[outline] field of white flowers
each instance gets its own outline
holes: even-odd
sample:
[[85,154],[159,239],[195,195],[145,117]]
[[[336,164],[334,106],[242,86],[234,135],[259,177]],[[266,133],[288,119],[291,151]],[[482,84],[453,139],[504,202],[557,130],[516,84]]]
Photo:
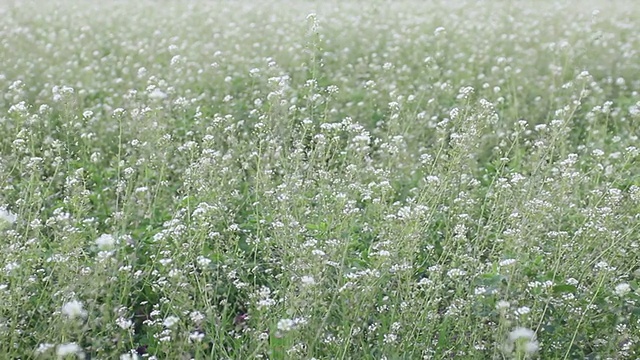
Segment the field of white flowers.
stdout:
[[5,1],[0,2],[0,359],[529,359],[636,359],[640,357],[640,14],[632,2],[494,1],[385,2],[183,1]]

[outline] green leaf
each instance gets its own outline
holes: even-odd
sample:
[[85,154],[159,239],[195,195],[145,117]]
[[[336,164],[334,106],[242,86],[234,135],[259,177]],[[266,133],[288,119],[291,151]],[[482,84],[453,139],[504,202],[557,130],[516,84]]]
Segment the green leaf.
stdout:
[[577,290],[576,286],[567,284],[558,284],[560,285],[555,285],[552,289],[553,293],[557,294],[566,293],[571,293],[575,294]]

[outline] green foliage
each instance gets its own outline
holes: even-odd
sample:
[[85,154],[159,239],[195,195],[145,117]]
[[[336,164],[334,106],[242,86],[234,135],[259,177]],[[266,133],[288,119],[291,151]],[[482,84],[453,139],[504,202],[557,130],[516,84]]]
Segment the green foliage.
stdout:
[[512,359],[637,358],[640,350],[639,230],[640,192],[638,70],[637,6],[607,6],[600,14],[549,1],[526,4],[488,3],[356,2],[275,4],[150,2],[78,4],[63,1],[0,4],[0,90],[0,354],[7,358],[204,359]]

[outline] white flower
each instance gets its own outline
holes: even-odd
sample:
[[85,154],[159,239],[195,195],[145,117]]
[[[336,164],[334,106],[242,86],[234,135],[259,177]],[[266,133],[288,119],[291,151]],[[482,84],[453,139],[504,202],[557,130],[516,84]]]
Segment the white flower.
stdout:
[[310,286],[315,284],[315,280],[313,276],[302,276],[301,279],[302,284],[305,286]]
[[198,256],[198,257],[196,260],[196,261],[200,267],[205,268],[213,261],[203,256]]
[[383,342],[386,344],[391,344],[395,343],[397,339],[397,335],[393,334],[385,334],[384,337]]
[[148,95],[150,99],[157,100],[161,100],[167,98],[167,94],[157,88],[156,88]]
[[59,345],[56,352],[57,356],[62,358],[67,356],[70,355],[76,355],[80,357],[83,355],[80,346],[75,343],[66,343],[68,344],[63,344]]
[[4,208],[0,208],[0,222],[6,222],[10,224],[13,224],[16,220],[16,215],[9,211]]
[[514,259],[507,259],[500,261],[499,264],[502,267],[511,265],[515,263],[517,261]]
[[137,354],[123,354],[120,356],[120,360],[138,360],[139,358]]
[[79,301],[75,300],[72,300],[63,305],[61,310],[63,314],[67,316],[68,318],[73,319],[79,317],[84,318],[87,314],[83,308],[83,304]]
[[277,329],[281,331],[285,332],[289,331],[293,329],[295,325],[295,323],[293,320],[289,319],[282,319],[278,321],[277,325]]
[[515,314],[517,315],[521,315],[528,314],[530,312],[530,308],[525,306],[524,306],[515,310]]
[[510,303],[509,302],[504,300],[501,300],[496,303],[496,309],[500,310],[507,309],[510,307]]
[[524,347],[523,349],[526,354],[532,354],[538,351],[539,349],[539,344],[537,341],[533,340],[534,341],[529,341],[525,342]]
[[508,341],[504,348],[507,352],[511,352],[515,349],[519,354],[523,354],[528,356],[533,354],[539,350],[539,344],[536,339],[536,335],[534,331],[530,329],[522,327],[518,327],[509,333]]
[[196,331],[196,332],[191,333],[189,336],[189,340],[192,342],[201,342],[204,337],[204,333]]
[[191,321],[192,321],[197,324],[199,324],[205,319],[205,315],[198,311],[193,311],[189,314]]
[[627,294],[631,291],[630,285],[627,283],[621,283],[617,285],[616,284],[615,291],[614,289],[615,294],[621,297],[626,295]]
[[391,255],[389,251],[385,250],[380,250],[378,253],[379,256],[383,257],[387,257]]
[[36,355],[39,355],[49,351],[51,349],[55,347],[55,345],[48,343],[40,343],[35,351]]
[[524,338],[531,340],[531,339],[535,338],[535,333],[530,329],[522,327],[518,327],[511,331],[509,335],[509,340],[511,341],[515,341],[519,339]]
[[169,316],[164,320],[163,325],[168,328],[172,327],[179,322],[179,318],[175,316]]
[[130,320],[122,317],[119,317],[115,322],[121,329],[125,330],[130,328],[133,324],[134,323]]
[[97,238],[95,242],[99,249],[102,250],[107,250],[111,249],[115,245],[116,241],[114,237],[112,235],[108,234],[103,234]]
[[455,268],[450,270],[447,273],[448,276],[451,277],[464,276],[468,273],[464,270],[463,270]]
[[311,253],[316,256],[321,257],[325,256],[327,254],[323,251],[318,249],[313,249]]
[[10,262],[6,264],[3,269],[8,273],[19,268],[20,266],[20,264],[16,262]]

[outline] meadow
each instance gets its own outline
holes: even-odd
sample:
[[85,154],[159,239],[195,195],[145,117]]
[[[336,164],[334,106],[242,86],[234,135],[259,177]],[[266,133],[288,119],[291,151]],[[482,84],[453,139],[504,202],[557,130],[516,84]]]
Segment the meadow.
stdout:
[[289,1],[0,1],[0,359],[376,359],[640,359],[640,118],[640,9],[628,1]]

